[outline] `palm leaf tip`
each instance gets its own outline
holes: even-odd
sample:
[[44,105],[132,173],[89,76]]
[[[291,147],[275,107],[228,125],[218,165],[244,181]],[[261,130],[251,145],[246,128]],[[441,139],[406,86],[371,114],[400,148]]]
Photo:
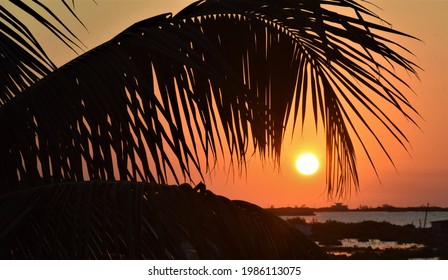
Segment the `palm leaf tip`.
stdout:
[[[23,23],[28,20],[34,25],[40,26],[49,31],[58,40],[77,53],[77,50],[83,50],[85,46],[71,30],[61,19],[62,12],[50,4],[37,1],[33,1],[33,3],[28,3],[12,0],[0,5],[0,40],[2,43],[0,46],[0,61],[2,66],[0,69],[0,105],[3,105],[54,70],[56,66],[41,44],[27,26]],[[61,1],[64,5],[80,24],[84,25],[74,12],[72,8],[68,6],[65,1]],[[11,12],[15,9],[19,9],[24,15],[17,16]]]

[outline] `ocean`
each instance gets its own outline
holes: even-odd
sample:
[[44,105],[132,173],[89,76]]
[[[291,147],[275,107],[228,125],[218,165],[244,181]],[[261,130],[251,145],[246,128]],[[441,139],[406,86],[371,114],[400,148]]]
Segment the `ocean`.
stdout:
[[436,211],[427,213],[426,222],[425,226],[425,212],[416,212],[410,211],[402,212],[370,211],[346,211],[342,212],[317,212],[312,216],[281,216],[284,220],[295,217],[300,217],[304,219],[309,223],[314,221],[319,222],[325,222],[330,220],[348,223],[356,223],[364,221],[374,221],[381,222],[383,221],[398,225],[404,225],[411,224],[417,227],[431,227],[431,221],[448,220],[448,212],[438,212]]

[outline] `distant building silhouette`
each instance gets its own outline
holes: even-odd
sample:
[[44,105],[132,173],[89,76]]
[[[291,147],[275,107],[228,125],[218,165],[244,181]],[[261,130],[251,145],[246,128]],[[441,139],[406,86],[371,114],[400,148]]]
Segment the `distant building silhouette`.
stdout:
[[336,203],[330,207],[331,210],[344,211],[348,210],[348,206],[343,204],[344,203]]

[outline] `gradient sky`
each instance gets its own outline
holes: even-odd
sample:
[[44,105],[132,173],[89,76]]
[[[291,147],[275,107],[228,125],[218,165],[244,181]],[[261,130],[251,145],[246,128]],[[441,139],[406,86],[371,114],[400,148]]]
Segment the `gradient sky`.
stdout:
[[[374,147],[374,159],[379,175],[379,180],[361,151],[357,152],[360,181],[360,193],[353,192],[350,197],[342,201],[353,208],[363,205],[376,206],[386,204],[398,206],[412,206],[429,205],[448,206],[448,53],[448,0],[371,0],[381,9],[371,6],[372,10],[391,24],[393,28],[412,35],[423,41],[408,40],[399,41],[416,55],[412,60],[425,70],[419,72],[420,80],[409,76],[404,77],[416,93],[407,91],[410,101],[419,112],[423,118],[415,117],[420,129],[399,117],[397,123],[402,128],[410,140],[409,153],[396,143],[385,138],[384,143],[391,153],[396,169],[380,152],[376,153]],[[255,157],[247,162],[247,173],[239,177],[238,174],[229,175],[223,162],[207,177],[206,185],[213,191],[229,198],[246,200],[264,207],[297,206],[305,205],[311,207],[327,206],[335,202],[327,199],[325,191],[325,171],[322,167],[317,174],[307,177],[301,175],[295,170],[294,161],[301,151],[314,152],[321,159],[321,164],[325,166],[325,149],[322,131],[316,135],[312,129],[306,129],[304,135],[297,133],[291,140],[291,136],[286,138],[281,161],[281,170],[274,170],[272,162],[262,163]],[[176,12],[193,1],[187,0],[156,0],[124,1],[96,0],[97,4],[87,0],[75,1],[78,15],[87,27],[89,32],[69,20],[69,24],[87,47],[91,48],[108,40],[133,23],[155,15],[167,12]],[[50,38],[45,31],[36,30],[47,51],[59,66],[77,56]]]

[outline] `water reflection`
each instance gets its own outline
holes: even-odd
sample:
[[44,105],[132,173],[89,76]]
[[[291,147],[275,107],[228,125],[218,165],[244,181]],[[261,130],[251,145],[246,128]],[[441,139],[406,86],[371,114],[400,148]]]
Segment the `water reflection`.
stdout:
[[394,249],[400,249],[423,248],[424,246],[423,244],[411,243],[399,243],[395,241],[382,241],[378,239],[370,239],[367,241],[360,241],[357,239],[342,239],[341,242],[342,245],[338,245],[334,247],[338,247],[361,248],[370,248],[379,250]]
[[366,241],[361,241],[357,239],[348,238],[340,240],[341,245],[335,245],[325,246],[328,251],[332,254],[338,256],[343,255],[349,257],[353,255],[353,249],[364,249],[379,250],[383,251],[389,249],[420,249],[426,247],[422,244],[412,243],[399,243],[395,241],[384,241],[377,239],[370,239]]

